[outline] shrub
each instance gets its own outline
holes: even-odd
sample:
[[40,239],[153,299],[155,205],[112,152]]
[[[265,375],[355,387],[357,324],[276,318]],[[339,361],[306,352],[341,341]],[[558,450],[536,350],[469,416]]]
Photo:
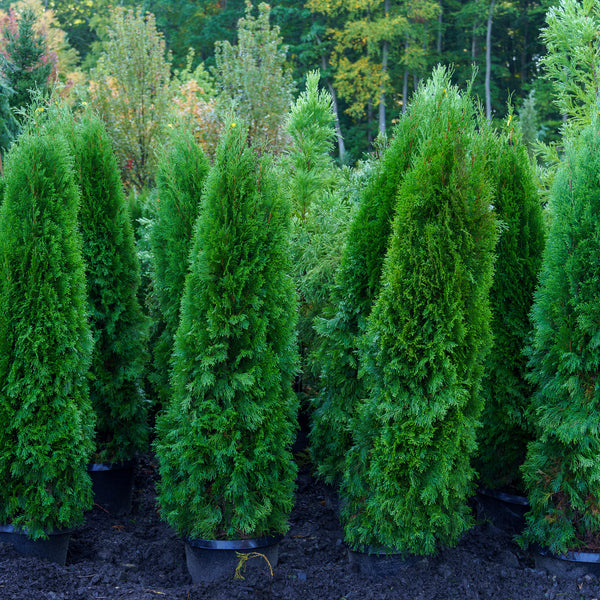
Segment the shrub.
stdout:
[[94,415],[90,407],[86,377],[90,361],[92,341],[86,317],[86,291],[80,239],[77,228],[78,193],[65,140],[57,136],[24,133],[8,155],[5,185],[5,197],[0,213],[0,420],[0,521],[25,528],[33,538],[42,537],[45,531],[73,527],[83,521],[83,513],[92,505],[91,484],[85,469],[93,446]]
[[534,333],[529,352],[531,379],[537,388],[532,401],[536,439],[529,446],[523,473],[531,507],[523,540],[544,546],[556,553],[588,546],[596,548],[600,533],[600,499],[598,491],[600,476],[600,387],[598,383],[598,366],[600,362],[600,306],[598,299],[600,292],[600,136],[596,120],[575,139],[567,141],[564,158],[557,172],[550,196],[551,223],[544,252],[539,286],[536,292],[532,313]]
[[96,462],[115,462],[131,458],[145,449],[147,441],[146,402],[141,385],[142,372],[146,358],[147,324],[136,296],[140,283],[140,270],[129,211],[127,207],[111,142],[101,121],[94,117],[84,117],[79,125],[65,123],[81,191],[80,228],[83,239],[83,249],[88,285],[88,303],[94,346],[90,371],[90,397],[97,416],[96,429]]
[[158,300],[162,329],[154,348],[154,371],[152,375],[153,384],[161,401],[166,402],[170,396],[168,377],[170,360],[173,349],[173,341],[179,322],[179,311],[185,280],[189,265],[189,259],[193,229],[199,212],[203,187],[209,167],[208,161],[192,134],[184,130],[177,130],[173,136],[170,144],[164,148],[159,162],[157,176],[158,200],[155,220],[150,233],[150,239],[154,272],[154,292]]
[[208,177],[204,203],[195,231],[189,274],[186,281],[173,360],[173,400],[157,421],[158,439],[156,445],[161,474],[159,501],[164,518],[183,536],[210,538],[235,538],[286,531],[287,516],[292,506],[296,469],[290,450],[294,435],[297,405],[291,386],[297,363],[295,339],[296,304],[289,255],[289,210],[278,189],[266,157],[259,158],[246,144],[247,132],[232,122],[218,149],[215,164]]
[[534,175],[525,147],[514,132],[506,132],[491,151],[489,177],[495,188],[493,204],[502,225],[498,244],[494,280],[490,295],[492,319],[493,344],[486,364],[482,387],[484,402],[482,421],[483,426],[478,436],[479,453],[476,464],[482,485],[492,489],[508,486],[523,490],[519,469],[525,458],[526,447],[533,434],[529,414],[533,385],[526,380],[527,360],[524,351],[532,327],[529,317],[542,256],[545,235],[541,205],[538,195]]
[[385,261],[380,292],[371,312],[361,347],[369,397],[359,405],[351,424],[355,445],[348,451],[341,492],[346,541],[355,549],[371,546],[418,555],[433,554],[438,544],[454,545],[470,523],[467,499],[473,488],[473,470],[468,461],[475,448],[475,434],[481,407],[479,392],[483,361],[490,344],[490,315],[488,295],[492,279],[496,222],[490,207],[492,194],[485,180],[485,144],[476,136],[472,101],[448,83],[439,69],[419,93],[430,96],[438,118],[427,122],[429,134],[399,190],[390,245]]

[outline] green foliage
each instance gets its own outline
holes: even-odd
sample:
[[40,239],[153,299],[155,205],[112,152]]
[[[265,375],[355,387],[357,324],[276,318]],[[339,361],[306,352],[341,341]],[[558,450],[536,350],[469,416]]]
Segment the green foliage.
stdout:
[[534,336],[529,351],[530,378],[537,388],[533,399],[536,439],[529,447],[523,473],[531,505],[523,540],[536,543],[558,554],[570,549],[584,548],[591,542],[595,545],[600,533],[600,496],[598,490],[600,475],[600,387],[598,383],[598,369],[600,362],[600,225],[600,138],[597,118],[575,139],[567,143],[564,158],[555,178],[550,197],[551,222],[532,313]]
[[16,31],[5,28],[3,35],[6,39],[6,52],[8,59],[5,75],[13,92],[9,97],[10,107],[17,110],[28,108],[32,100],[32,93],[36,90],[44,95],[49,93],[48,79],[52,70],[52,64],[46,60],[46,43],[43,36],[35,32],[34,27],[36,20],[36,15],[32,10],[26,9],[21,12],[18,19],[18,27]]
[[535,177],[524,146],[515,132],[509,130],[496,141],[490,151],[489,180],[495,188],[493,203],[502,227],[498,244],[494,281],[490,295],[494,342],[486,363],[482,389],[484,408],[482,416],[483,427],[479,434],[479,454],[477,467],[482,485],[492,489],[513,485],[522,490],[519,467],[524,461],[527,443],[533,435],[529,412],[533,386],[526,380],[527,360],[523,352],[532,328],[529,317],[542,257],[545,233],[541,206],[536,187]]
[[0,522],[26,528],[33,538],[43,537],[45,531],[75,526],[83,522],[84,511],[92,506],[91,484],[86,468],[93,446],[94,418],[88,395],[87,375],[92,348],[92,341],[86,317],[86,290],[80,238],[77,229],[78,194],[66,143],[59,136],[24,133],[10,151],[7,160],[4,201],[0,213],[0,420],[0,479]]
[[238,21],[238,40],[235,46],[226,41],[215,43],[215,55],[216,67],[212,70],[219,96],[219,104],[222,115],[232,112],[248,123],[250,139],[255,144],[272,153],[281,152],[285,144],[283,115],[287,114],[291,105],[295,86],[290,73],[285,63],[287,47],[283,46],[278,27],[270,27],[270,6],[262,1],[258,7],[258,16],[253,16],[251,3],[247,4],[245,16]]
[[533,160],[535,144],[538,140],[539,134],[539,116],[536,108],[535,91],[533,88],[527,97],[524,101],[519,115],[519,123],[523,142],[526,146],[529,157]]
[[179,312],[186,275],[188,271],[193,228],[200,208],[203,186],[209,167],[208,160],[190,132],[176,129],[169,145],[164,148],[159,162],[157,176],[158,197],[157,210],[150,234],[150,240],[154,273],[154,292],[157,297],[162,324],[161,331],[154,348],[154,368],[152,376],[153,384],[162,403],[166,403],[170,396],[169,375],[169,366],[175,334],[179,323]]
[[111,142],[102,123],[98,118],[85,116],[79,125],[67,121],[62,123],[73,154],[75,170],[81,191],[80,228],[83,240],[83,250],[88,286],[88,307],[94,344],[90,374],[90,396],[96,415],[96,462],[115,462],[132,458],[139,452],[143,452],[147,444],[146,403],[141,386],[141,377],[146,357],[146,323],[136,295],[140,284],[140,269],[135,247],[133,231]]
[[396,214],[382,276],[381,289],[371,313],[361,347],[368,398],[358,406],[352,425],[354,445],[347,455],[341,492],[346,540],[353,547],[374,546],[417,555],[432,555],[439,544],[454,545],[470,523],[467,499],[473,489],[470,456],[475,448],[475,433],[481,406],[479,387],[485,355],[491,342],[489,299],[497,232],[495,216],[490,208],[492,194],[486,180],[485,124],[481,118],[476,131],[472,100],[447,83],[447,74],[439,68],[420,93],[430,97],[436,113],[427,123],[429,134],[402,183],[397,197]]
[[439,94],[433,95],[429,91],[419,93],[394,130],[389,146],[383,153],[362,192],[359,207],[350,227],[331,299],[332,312],[316,322],[316,328],[321,340],[312,360],[321,379],[321,389],[313,402],[314,410],[311,432],[311,449],[320,473],[329,482],[341,476],[346,453],[351,444],[350,424],[357,402],[366,394],[359,376],[358,350],[359,342],[372,306],[379,291],[382,267],[387,247],[398,189],[413,159],[440,119],[438,109],[444,98],[443,89],[450,85],[449,74],[438,71],[436,77],[441,80]]
[[153,14],[117,8],[112,11],[108,38],[102,45],[103,52],[96,67],[92,70],[89,94],[90,102],[104,121],[114,145],[115,152],[123,179],[129,185],[135,187],[138,192],[153,182],[156,166],[156,152],[170,106],[170,66],[162,36],[157,30]]
[[296,468],[290,453],[296,424],[297,403],[291,386],[297,365],[295,338],[296,304],[289,257],[289,208],[278,188],[271,165],[247,146],[247,132],[238,124],[229,123],[207,181],[206,194],[195,231],[190,266],[181,307],[181,322],[176,336],[173,363],[173,399],[167,410],[158,417],[156,450],[160,463],[159,501],[163,516],[182,536],[209,538],[235,538],[286,531],[286,519],[292,506]]
[[542,57],[541,62],[553,84],[555,96],[555,102],[562,114],[567,115],[574,126],[579,127],[589,123],[597,105],[600,89],[600,4],[595,0],[585,0],[581,3],[577,0],[560,0],[559,5],[550,8],[546,16],[547,25],[541,36],[546,48],[546,54]]

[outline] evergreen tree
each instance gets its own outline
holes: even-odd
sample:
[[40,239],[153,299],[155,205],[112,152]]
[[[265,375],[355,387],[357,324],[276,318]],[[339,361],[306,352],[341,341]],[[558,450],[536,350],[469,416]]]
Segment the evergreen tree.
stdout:
[[[359,375],[358,346],[374,301],[380,289],[380,279],[392,223],[397,192],[414,156],[439,122],[437,98],[422,92],[417,96],[394,130],[390,144],[381,157],[361,195],[359,206],[349,231],[332,295],[332,312],[316,322],[316,329],[321,338],[313,359],[321,380],[319,393],[313,401],[314,409],[310,438],[312,453],[321,475],[330,483],[341,476],[347,451],[351,444],[350,422],[354,413],[356,404],[366,393]],[[448,73],[438,70],[441,88],[450,86],[450,77]]]
[[511,486],[523,491],[519,468],[524,461],[527,443],[533,436],[528,414],[533,387],[526,379],[527,360],[523,351],[531,331],[530,312],[542,256],[545,235],[541,205],[532,169],[525,147],[513,130],[504,134],[491,150],[489,177],[495,188],[493,203],[497,214],[503,225],[498,244],[494,280],[490,295],[494,342],[486,364],[482,387],[484,401],[477,467],[482,485],[492,489]]
[[600,531],[600,494],[598,486],[600,479],[600,386],[597,381],[600,361],[600,223],[600,139],[598,119],[594,120],[577,138],[567,142],[564,159],[557,172],[550,195],[551,222],[532,313],[534,335],[529,351],[529,365],[536,392],[533,398],[533,410],[536,438],[529,446],[523,474],[531,506],[523,539],[559,553],[596,544]]
[[81,193],[80,227],[83,239],[83,249],[88,285],[88,303],[91,320],[91,328],[95,343],[91,368],[90,398],[97,416],[96,429],[96,462],[115,462],[131,458],[145,449],[147,440],[146,403],[141,385],[141,378],[146,358],[146,323],[137,298],[137,291],[140,284],[140,270],[129,212],[125,201],[118,168],[110,139],[101,121],[94,117],[84,117],[79,125],[63,123],[70,143]]
[[390,244],[384,266],[379,295],[371,313],[361,348],[370,396],[359,406],[352,422],[354,445],[348,453],[341,491],[346,541],[354,548],[373,546],[403,553],[431,555],[439,544],[454,545],[470,523],[467,497],[472,493],[474,472],[468,461],[475,448],[475,434],[481,407],[479,388],[485,355],[491,341],[488,293],[492,282],[496,221],[490,206],[492,194],[485,180],[485,146],[481,132],[476,135],[472,101],[446,82],[444,72],[438,68],[421,92],[432,98],[438,121],[428,121],[430,132],[419,155],[400,187]]
[[92,505],[91,482],[85,470],[93,448],[94,417],[89,402],[87,380],[92,344],[86,313],[86,290],[80,238],[77,229],[78,194],[66,143],[62,137],[25,132],[8,154],[4,200],[0,213],[0,420],[0,522],[27,528],[28,534],[35,538],[44,536],[44,531],[73,527],[83,521],[83,513]]
[[292,506],[296,468],[290,451],[294,436],[297,405],[291,386],[298,362],[294,336],[296,305],[289,256],[289,213],[266,157],[261,158],[247,146],[247,133],[239,124],[231,123],[218,149],[214,167],[209,174],[203,206],[195,231],[190,268],[186,281],[173,360],[173,400],[157,421],[157,449],[160,465],[159,501],[164,519],[182,535],[194,538],[233,538],[283,532]]
[[36,16],[32,9],[24,9],[19,16],[17,32],[13,32],[9,29],[4,29],[4,35],[6,39],[6,52],[8,59],[6,74],[10,86],[14,92],[9,98],[10,106],[15,109],[24,109],[32,103],[32,93],[36,92],[46,95],[50,90],[48,79],[52,70],[52,65],[46,58],[46,43],[44,37],[36,32],[34,28]]
[[152,380],[161,402],[165,403],[170,396],[168,377],[174,337],[179,323],[179,312],[185,280],[189,265],[189,259],[193,230],[201,204],[201,197],[209,163],[201,148],[196,142],[192,133],[182,129],[175,132],[169,145],[165,147],[159,161],[157,174],[158,206],[155,221],[151,229],[150,238],[155,279],[154,290],[157,297],[161,321],[161,331],[154,348],[154,369]]

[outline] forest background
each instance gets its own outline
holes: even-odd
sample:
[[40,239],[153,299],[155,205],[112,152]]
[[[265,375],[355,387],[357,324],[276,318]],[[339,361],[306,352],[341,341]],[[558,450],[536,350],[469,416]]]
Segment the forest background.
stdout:
[[[473,76],[473,92],[480,100],[489,120],[506,118],[509,102],[523,118],[522,128],[526,142],[537,138],[548,143],[557,140],[562,119],[552,102],[550,83],[544,78],[540,60],[546,51],[540,35],[551,0],[304,0],[272,0],[268,20],[278,34],[277,44],[287,76],[289,102],[305,85],[306,73],[319,68],[322,84],[332,95],[337,131],[336,156],[341,163],[352,164],[372,148],[378,133],[386,133],[405,109],[412,94],[438,63],[452,66],[456,83],[466,86]],[[118,6],[153,13],[157,30],[164,36],[166,61],[173,73],[194,73],[201,64],[201,82],[194,88],[185,77],[179,83],[189,84],[179,101],[191,103],[190,95],[203,95],[203,101],[220,91],[212,78],[220,50],[223,54],[223,42],[236,43],[238,22],[249,8],[247,0],[149,0],[140,3],[121,0]],[[1,0],[0,5],[4,30],[0,46],[7,57],[7,28],[16,31],[17,14],[28,6],[38,15],[36,29],[52,58],[47,58],[63,85],[88,88],[108,39],[115,7],[109,0]],[[283,121],[284,114],[274,115]]]

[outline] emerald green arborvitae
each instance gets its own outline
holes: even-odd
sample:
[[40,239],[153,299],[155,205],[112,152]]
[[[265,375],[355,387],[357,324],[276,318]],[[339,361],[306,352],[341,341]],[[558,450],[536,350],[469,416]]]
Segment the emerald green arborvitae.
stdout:
[[176,335],[173,362],[173,398],[168,408],[158,417],[156,449],[160,464],[159,502],[164,519],[181,535],[193,538],[235,538],[284,532],[292,505],[296,470],[291,451],[296,425],[297,402],[291,387],[298,360],[295,339],[296,301],[289,257],[289,209],[276,183],[270,164],[248,147],[245,129],[231,123],[217,151],[216,163],[209,174],[203,206],[195,230],[190,265],[181,306],[181,321]]
[[482,133],[476,135],[472,101],[448,83],[443,71],[437,70],[420,93],[429,95],[437,107],[437,122],[431,121],[430,133],[399,191],[395,217],[379,295],[371,313],[361,346],[369,397],[359,405],[352,423],[354,444],[347,456],[341,492],[346,541],[354,548],[375,547],[418,555],[431,555],[439,545],[454,545],[470,523],[467,499],[472,492],[474,471],[470,465],[481,408],[479,391],[484,359],[491,341],[489,299],[497,229],[491,206],[491,191],[485,180],[485,146]]
[[524,538],[558,553],[571,549],[596,547],[600,538],[600,383],[598,375],[600,363],[600,141],[599,124],[597,120],[576,139],[566,143],[565,155],[556,175],[550,196],[551,222],[532,313],[534,334],[529,353],[529,368],[537,390],[532,401],[536,438],[529,446],[523,474],[531,506]]
[[176,130],[170,144],[165,147],[159,162],[157,175],[158,203],[156,218],[150,234],[150,239],[155,277],[154,288],[162,321],[161,330],[153,350],[153,370],[150,378],[162,405],[170,398],[169,367],[175,334],[179,323],[179,311],[189,260],[193,230],[200,207],[203,187],[209,167],[208,161],[199,145],[195,141],[192,133],[185,130]]
[[525,457],[527,443],[533,438],[529,414],[533,385],[526,379],[527,361],[524,351],[532,327],[529,316],[541,262],[545,234],[541,205],[527,151],[515,132],[508,132],[500,137],[494,151],[490,152],[489,177],[495,188],[493,204],[502,225],[497,250],[494,279],[490,295],[492,318],[493,346],[486,361],[482,389],[484,404],[481,429],[478,435],[479,450],[476,464],[482,486],[491,489],[509,487],[524,492],[519,471]]
[[[320,375],[320,390],[313,402],[314,410],[310,436],[312,454],[318,468],[318,473],[330,483],[339,479],[343,471],[346,454],[351,444],[350,424],[357,404],[367,393],[359,376],[358,345],[380,286],[381,274],[394,214],[397,193],[411,162],[437,123],[438,100],[420,91],[394,130],[392,138],[362,193],[358,210],[350,228],[332,296],[332,313],[316,322],[316,329],[321,338],[313,359],[315,369]],[[450,77],[445,71],[439,70],[443,85],[449,85]]]
[[77,229],[78,194],[66,143],[61,137],[24,133],[8,154],[5,184],[5,196],[0,215],[0,411],[0,522],[26,528],[33,538],[44,536],[44,532],[79,525],[92,503],[91,484],[85,469],[93,449],[94,418],[88,397],[87,374],[91,355],[92,341],[86,315],[86,290],[80,238]]
[[88,300],[92,334],[95,342],[90,375],[90,397],[97,416],[95,462],[116,462],[133,458],[136,454],[145,450],[147,441],[146,403],[141,384],[141,378],[146,358],[146,338],[147,326],[137,298],[137,291],[140,284],[140,269],[134,241],[133,230],[110,140],[101,121],[94,117],[84,117],[81,123],[66,128],[74,159],[75,170],[81,192],[80,227],[83,239],[83,250],[88,286]]

